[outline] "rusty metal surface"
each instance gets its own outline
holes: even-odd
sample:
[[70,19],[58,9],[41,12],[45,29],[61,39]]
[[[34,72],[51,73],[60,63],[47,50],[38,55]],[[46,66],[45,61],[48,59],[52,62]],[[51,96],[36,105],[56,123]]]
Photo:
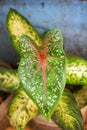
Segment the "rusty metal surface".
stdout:
[[9,38],[6,28],[6,16],[9,9],[9,8],[13,8],[16,9],[28,19],[34,26],[39,32],[41,35],[46,31],[49,29],[54,28],[58,28],[62,31],[64,39],[64,43],[65,49],[69,52],[71,52],[77,55],[79,55],[87,59],[87,1],[79,0],[47,0],[37,0],[39,1],[33,0],[0,0],[0,59],[2,59],[9,62],[10,63],[14,64],[17,62],[18,58],[18,57],[11,44]]

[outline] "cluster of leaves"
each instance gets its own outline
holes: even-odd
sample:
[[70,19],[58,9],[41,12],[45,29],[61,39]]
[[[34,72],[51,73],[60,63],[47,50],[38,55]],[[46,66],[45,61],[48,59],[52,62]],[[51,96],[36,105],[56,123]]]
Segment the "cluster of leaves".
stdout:
[[[9,117],[14,119],[16,112],[16,117],[18,112],[27,109],[24,106],[22,110],[22,108],[28,99],[33,101],[32,105],[35,105],[34,109],[40,112],[34,112],[36,113],[34,116],[38,113],[42,114],[48,121],[52,117],[56,124],[57,123],[64,130],[68,130],[66,129],[73,130],[83,130],[83,123],[81,113],[72,94],[67,90],[65,89],[66,79],[66,57],[64,53],[63,46],[63,40],[61,32],[57,29],[53,29],[47,32],[44,37],[43,39],[39,36],[35,29],[33,29],[31,24],[29,22],[28,35],[24,35],[27,34],[23,31],[18,40],[15,38],[15,45],[14,45],[20,56],[20,60],[18,68],[18,73],[20,82],[24,92],[18,98],[18,100],[16,100],[16,103],[19,102],[18,106],[16,105],[18,107],[13,107],[15,104],[15,98],[10,109],[9,113],[11,113]],[[16,32],[12,31],[10,34],[13,38],[16,37]],[[16,14],[18,16],[16,17],[20,16],[20,14],[11,9],[12,14]],[[26,92],[28,96],[25,101],[24,99],[24,93],[26,96]],[[20,126],[20,130],[22,127],[23,121]],[[29,109],[28,109],[30,112],[30,107],[28,105]],[[25,18],[22,17],[23,21]],[[8,19],[8,25],[10,22],[9,21]],[[30,120],[31,118],[29,117],[29,113],[28,116]],[[21,101],[21,106],[20,103],[20,99]],[[67,122],[70,120],[70,123]],[[18,123],[20,124],[20,120]],[[28,115],[24,116],[27,117],[27,116]],[[32,103],[28,104],[29,105]],[[18,109],[19,106],[19,111]],[[14,108],[13,110],[11,109]],[[20,118],[22,117],[21,115]]]

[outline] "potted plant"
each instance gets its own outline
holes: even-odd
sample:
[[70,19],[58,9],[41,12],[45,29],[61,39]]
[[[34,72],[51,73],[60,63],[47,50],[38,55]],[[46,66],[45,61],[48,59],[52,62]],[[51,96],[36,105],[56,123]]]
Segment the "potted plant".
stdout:
[[[8,117],[11,125],[17,130],[23,130],[28,122],[32,119],[33,119],[38,115],[43,115],[48,121],[48,125],[51,118],[61,129],[66,130],[83,130],[84,128],[84,124],[81,112],[73,95],[69,90],[65,88],[66,83],[71,84],[87,85],[87,76],[86,72],[87,68],[87,64],[85,60],[81,58],[75,57],[66,58],[63,47],[63,40],[61,32],[57,29],[52,29],[45,34],[43,39],[41,38],[37,32],[33,27],[20,13],[13,9],[10,9],[7,16],[7,27],[10,37],[15,48],[19,54],[20,58],[20,60],[18,64],[18,70],[16,74],[16,85],[17,89],[15,89],[15,85],[12,89],[12,85],[9,89],[10,92],[10,88],[12,92],[14,89],[17,93],[9,107],[8,113]],[[81,68],[80,75],[79,77],[79,71]]]

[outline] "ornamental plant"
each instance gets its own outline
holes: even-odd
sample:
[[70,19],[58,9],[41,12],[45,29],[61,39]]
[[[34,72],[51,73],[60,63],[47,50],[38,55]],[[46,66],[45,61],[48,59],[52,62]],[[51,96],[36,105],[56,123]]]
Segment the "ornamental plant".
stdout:
[[[20,59],[17,72],[14,73],[14,81],[13,79],[11,83],[16,82],[16,86],[12,87],[12,85],[10,85],[10,89],[8,89],[8,91],[13,90],[17,92],[17,93],[9,107],[8,113],[8,117],[11,124],[17,130],[23,130],[28,121],[29,121],[34,118],[38,115],[40,114],[45,117],[49,122],[51,118],[62,130],[83,130],[84,126],[82,116],[79,108],[72,93],[68,90],[65,87],[67,79],[66,78],[66,69],[67,71],[66,62],[67,62],[63,47],[63,38],[61,32],[57,29],[52,29],[48,31],[44,34],[43,38],[39,36],[38,32],[33,27],[20,13],[13,9],[10,9],[7,16],[7,27],[10,37],[15,48],[19,55]],[[9,74],[11,74],[11,72],[7,70]],[[13,89],[15,87],[17,89]]]

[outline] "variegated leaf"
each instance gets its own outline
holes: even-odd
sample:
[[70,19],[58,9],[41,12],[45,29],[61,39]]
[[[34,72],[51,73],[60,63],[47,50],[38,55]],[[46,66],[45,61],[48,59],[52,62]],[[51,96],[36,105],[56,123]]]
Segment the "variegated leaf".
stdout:
[[23,89],[24,88],[20,89],[19,89],[18,93],[16,95],[12,101],[12,102],[9,107],[8,112],[8,118],[10,122],[11,125],[17,130],[24,130],[25,127],[28,122],[29,121],[37,116],[39,112],[38,113],[38,108],[36,106],[28,96]]
[[21,57],[21,60],[19,64],[19,77],[23,87],[27,93],[38,107],[41,113],[49,120],[55,108],[56,107],[64,89],[65,84],[66,80],[66,61],[63,49],[63,43],[62,36],[59,30],[55,29],[53,29],[46,33],[46,34],[43,41],[43,46],[39,47],[35,44],[33,40],[27,36],[24,35],[20,38],[19,43],[20,50],[19,53]]
[[11,39],[12,41],[12,43],[17,51],[19,50],[19,46],[17,41],[18,41],[21,35],[25,34],[32,38],[32,39],[37,42],[35,43],[39,46],[43,45],[42,44],[42,40],[38,33],[28,20],[22,15],[17,11],[14,9],[10,8],[9,12],[8,13],[6,22],[8,31]]
[[69,90],[65,89],[62,96],[61,100],[60,100],[58,105],[54,113],[53,114],[52,118],[55,123],[63,129],[61,130],[84,130],[84,125],[80,109],[79,108],[73,95]]

